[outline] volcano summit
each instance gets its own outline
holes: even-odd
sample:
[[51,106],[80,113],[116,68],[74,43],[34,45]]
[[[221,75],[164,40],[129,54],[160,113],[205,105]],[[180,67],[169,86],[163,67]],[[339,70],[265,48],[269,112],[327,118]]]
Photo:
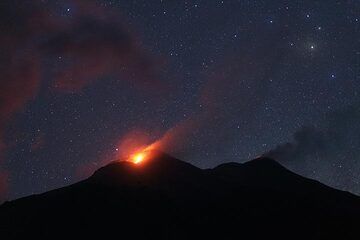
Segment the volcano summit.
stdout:
[[73,185],[41,194],[35,195],[4,203],[0,208],[0,232],[3,239],[27,238],[80,237],[84,238],[97,236],[103,238],[116,236],[126,239],[187,239],[215,237],[223,239],[277,238],[284,239],[354,239],[358,236],[358,226],[360,214],[360,198],[349,193],[333,189],[313,180],[302,177],[288,170],[272,159],[266,158],[259,158],[243,164],[237,163],[226,163],[211,169],[200,169],[190,164],[160,152],[153,152],[150,159],[139,164],[129,161],[116,161],[99,169],[89,178]]

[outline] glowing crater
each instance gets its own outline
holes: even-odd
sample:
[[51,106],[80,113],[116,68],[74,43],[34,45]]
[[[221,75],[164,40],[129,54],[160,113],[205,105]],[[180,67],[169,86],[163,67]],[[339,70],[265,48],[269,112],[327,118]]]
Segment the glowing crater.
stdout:
[[140,153],[136,153],[131,157],[131,161],[136,164],[139,164],[144,161],[146,157],[146,153],[144,152],[138,152]]

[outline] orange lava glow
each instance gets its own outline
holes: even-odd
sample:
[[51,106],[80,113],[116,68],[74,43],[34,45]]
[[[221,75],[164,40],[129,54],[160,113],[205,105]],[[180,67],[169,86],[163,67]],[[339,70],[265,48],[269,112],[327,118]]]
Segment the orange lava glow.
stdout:
[[145,158],[146,157],[146,153],[144,152],[138,152],[140,153],[135,153],[131,158],[132,162],[136,164],[140,164]]
[[123,137],[117,146],[116,151],[116,158],[122,161],[127,161],[133,163],[137,165],[141,165],[155,157],[158,151],[161,151],[161,145],[159,140],[153,142],[148,138],[147,134],[145,134],[140,131],[135,131],[137,132],[132,132]]
[[151,150],[153,150],[153,149],[152,145],[150,145],[146,147],[141,149],[142,150],[137,150],[136,152],[131,155],[130,154],[129,161],[130,161],[136,164],[140,164],[147,160],[151,157]]

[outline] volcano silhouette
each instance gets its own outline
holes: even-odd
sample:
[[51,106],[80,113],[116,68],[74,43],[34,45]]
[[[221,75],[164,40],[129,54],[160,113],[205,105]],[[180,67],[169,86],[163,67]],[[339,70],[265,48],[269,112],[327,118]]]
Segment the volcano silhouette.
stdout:
[[266,158],[259,158],[243,164],[237,163],[226,163],[211,169],[200,169],[190,164],[157,151],[150,160],[138,165],[124,161],[116,161],[97,170],[92,176],[85,180],[70,186],[4,203],[0,208],[0,239],[20,239],[33,238],[38,239],[88,237],[96,237],[103,239],[201,239],[208,238],[235,239],[359,239],[360,198],[349,193],[333,189],[313,180],[302,177],[288,170],[272,159]]

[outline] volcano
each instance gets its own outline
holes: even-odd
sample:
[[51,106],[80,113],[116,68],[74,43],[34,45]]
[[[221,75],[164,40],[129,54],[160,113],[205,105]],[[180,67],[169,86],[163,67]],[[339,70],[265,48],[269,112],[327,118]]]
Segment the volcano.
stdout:
[[275,238],[280,239],[358,239],[359,233],[358,225],[360,218],[360,198],[350,193],[333,189],[318,182],[298,175],[288,170],[274,160],[267,158],[260,158],[244,163],[226,163],[211,169],[200,169],[190,164],[160,152],[155,152],[150,159],[139,164],[127,161],[115,161],[99,169],[89,178],[70,186],[4,203],[0,208],[0,239],[52,238],[97,237],[101,239],[111,238],[126,239],[202,239],[206,238],[235,239]]

